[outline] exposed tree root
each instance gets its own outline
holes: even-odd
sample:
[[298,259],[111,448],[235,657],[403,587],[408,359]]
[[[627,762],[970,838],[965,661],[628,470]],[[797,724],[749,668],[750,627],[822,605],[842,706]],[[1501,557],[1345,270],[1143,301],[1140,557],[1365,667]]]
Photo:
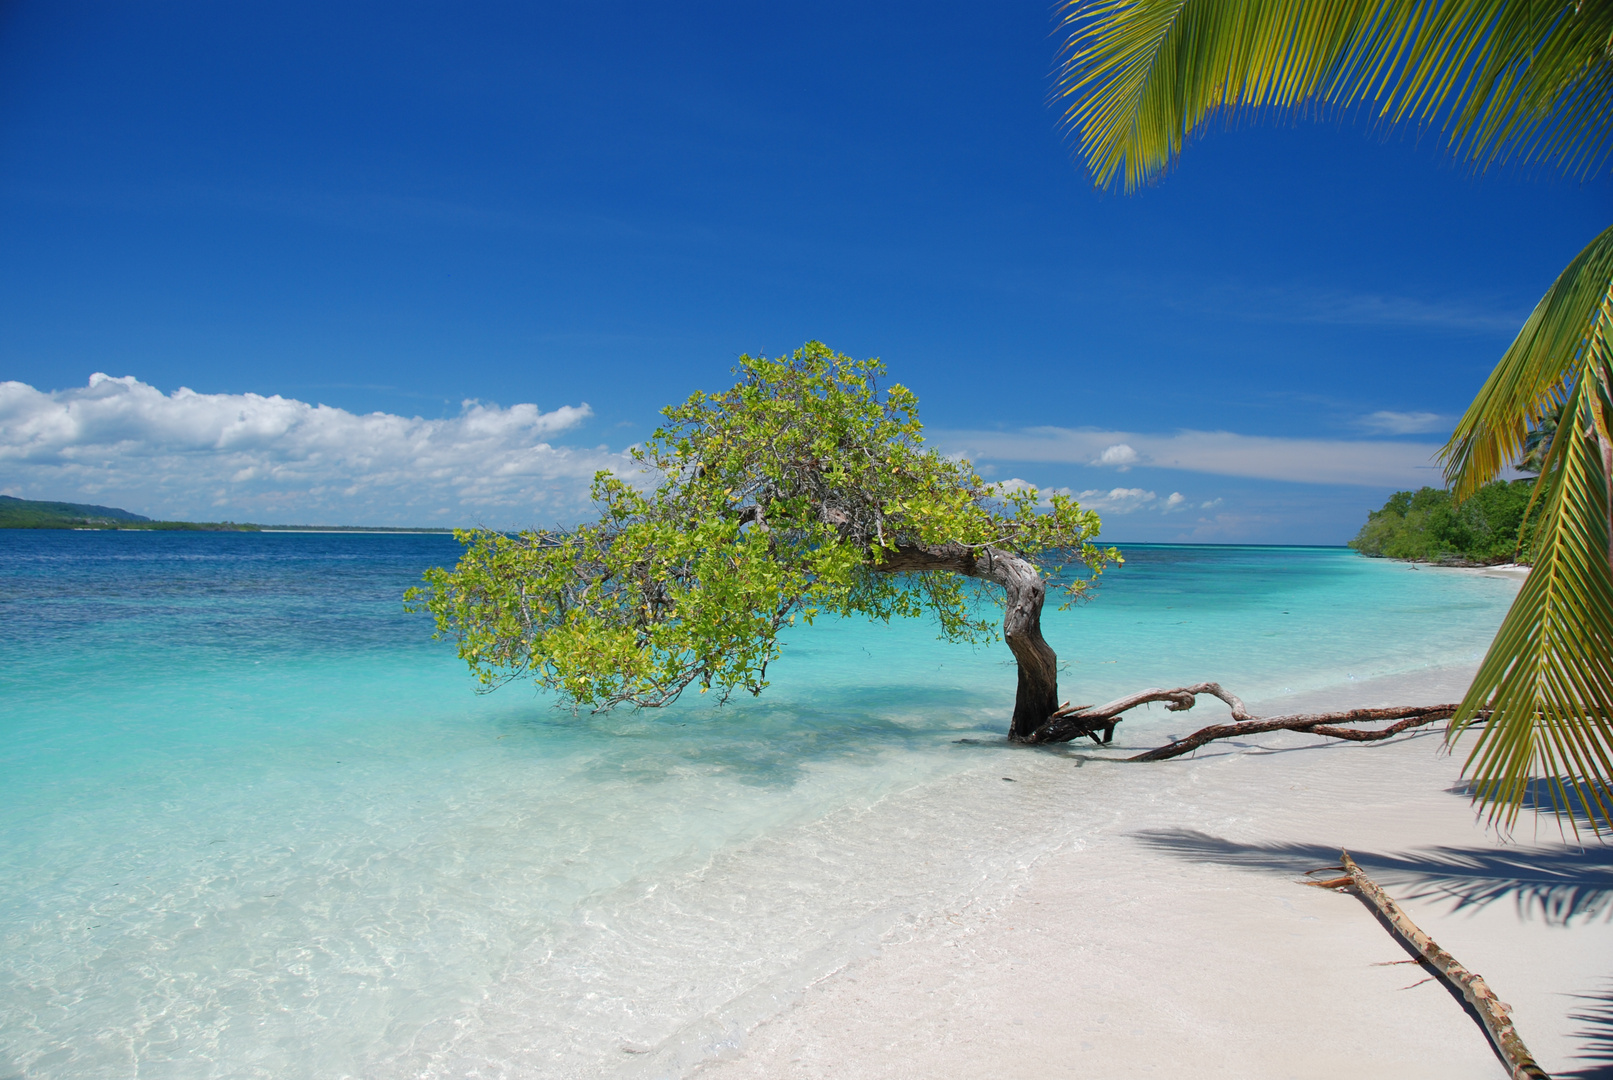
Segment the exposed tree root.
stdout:
[[1150,688],[1098,706],[1071,706],[1067,703],[1054,712],[1045,722],[1023,741],[1034,744],[1065,742],[1086,735],[1101,745],[1108,744],[1121,714],[1140,705],[1163,700],[1169,711],[1183,711],[1194,707],[1197,695],[1210,694],[1229,704],[1234,720],[1253,720],[1243,702],[1216,683],[1207,682],[1174,689]]
[[1537,1064],[1517,1033],[1510,1016],[1510,1007],[1501,1002],[1480,976],[1464,967],[1438,945],[1407,916],[1397,903],[1363,872],[1346,851],[1341,851],[1342,866],[1325,869],[1346,871],[1347,876],[1307,883],[1321,888],[1352,889],[1378,911],[1398,936],[1420,954],[1420,958],[1457,989],[1478,1014],[1492,1042],[1507,1064],[1512,1080],[1550,1080],[1548,1074]]

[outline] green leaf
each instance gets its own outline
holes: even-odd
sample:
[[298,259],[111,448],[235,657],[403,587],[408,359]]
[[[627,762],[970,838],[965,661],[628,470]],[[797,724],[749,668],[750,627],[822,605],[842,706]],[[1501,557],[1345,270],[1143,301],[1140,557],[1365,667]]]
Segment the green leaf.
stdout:
[[1064,119],[1078,134],[1081,153],[1100,187],[1123,174],[1128,191],[1154,176],[1179,154],[1186,136],[1217,111],[1242,109],[1260,112],[1318,102],[1346,107],[1372,102],[1383,120],[1443,123],[1454,152],[1482,163],[1512,154],[1583,174],[1605,161],[1613,128],[1613,65],[1608,52],[1613,10],[1608,0],[1466,0],[1073,0],[1063,8],[1068,37],[1058,93],[1069,102]]
[[1469,496],[1523,454],[1529,428],[1566,396],[1569,383],[1587,369],[1588,345],[1613,295],[1613,232],[1612,226],[1597,237],[1566,267],[1538,304],[1457,425],[1450,441],[1441,452],[1447,477],[1459,498]]
[[1542,516],[1534,540],[1535,564],[1488,652],[1449,730],[1452,742],[1470,727],[1482,709],[1491,709],[1464,767],[1473,779],[1475,800],[1488,808],[1490,819],[1511,826],[1535,777],[1544,778],[1556,793],[1555,806],[1563,814],[1578,800],[1598,833],[1613,826],[1613,617],[1613,568],[1609,561],[1608,486],[1594,412],[1609,409],[1605,382],[1589,374],[1579,379],[1565,406],[1559,432],[1540,476]]

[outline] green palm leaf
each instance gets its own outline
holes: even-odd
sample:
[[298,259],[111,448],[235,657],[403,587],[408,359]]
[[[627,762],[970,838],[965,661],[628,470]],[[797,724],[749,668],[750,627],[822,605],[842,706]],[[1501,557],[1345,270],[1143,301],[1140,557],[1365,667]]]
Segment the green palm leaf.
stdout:
[[1608,122],[1613,96],[1613,0],[1072,0],[1064,9],[1069,37],[1057,94],[1069,100],[1064,119],[1079,135],[1081,152],[1100,186],[1122,173],[1128,190],[1144,182],[1174,159],[1187,135],[1213,112],[1226,109],[1280,110],[1312,102],[1351,106],[1373,101],[1383,119],[1444,123],[1455,151],[1485,163],[1510,152],[1580,173],[1596,167],[1606,158],[1613,132]]
[[1111,0],[1068,5],[1064,19],[1071,32],[1059,93],[1071,101],[1064,118],[1080,135],[1081,150],[1098,184],[1105,185],[1123,168],[1128,190],[1147,180],[1179,153],[1184,138],[1212,111],[1226,106],[1287,107],[1308,100],[1328,84],[1339,58],[1350,48],[1370,10],[1368,3],[1308,3],[1303,0],[1231,2],[1224,0]]
[[1574,374],[1587,361],[1586,350],[1613,283],[1613,230],[1612,226],[1597,237],[1566,268],[1538,304],[1458,424],[1450,441],[1441,452],[1448,479],[1460,499],[1487,483],[1522,453],[1529,426],[1561,399]]
[[1573,387],[1538,483],[1543,515],[1534,538],[1535,564],[1489,650],[1453,722],[1449,738],[1458,736],[1484,707],[1492,710],[1463,769],[1473,776],[1475,800],[1489,807],[1490,819],[1511,826],[1526,796],[1531,776],[1545,777],[1560,814],[1579,802],[1595,830],[1613,829],[1613,571],[1609,561],[1609,501],[1603,438],[1609,410],[1603,337],[1594,334],[1593,360]]

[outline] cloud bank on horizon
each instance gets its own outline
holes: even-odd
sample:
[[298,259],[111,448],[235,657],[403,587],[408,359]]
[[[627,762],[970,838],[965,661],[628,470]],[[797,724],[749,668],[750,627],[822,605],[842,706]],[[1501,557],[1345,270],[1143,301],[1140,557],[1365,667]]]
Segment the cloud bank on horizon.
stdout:
[[[0,382],[0,494],[116,504],[154,517],[275,523],[528,526],[563,523],[587,516],[589,480],[601,469],[626,472],[632,464],[624,451],[559,444],[593,414],[586,403],[543,411],[533,403],[498,406],[466,400],[457,416],[435,420],[378,412],[363,415],[278,395],[204,394],[181,388],[168,395],[132,376],[97,374],[84,387],[44,392],[20,382]],[[931,431],[932,445],[969,456],[989,472],[999,463],[1075,466],[1114,473],[1159,470],[1326,485],[1413,487],[1439,482],[1431,443],[1387,439],[1337,440],[1283,438],[1188,430],[1168,434],[1041,427],[1012,431]],[[1068,494],[1106,515],[1162,515],[1214,509],[1222,499],[1123,481],[1120,485],[1076,488],[1040,484],[1044,491]],[[1433,414],[1378,414],[1379,429],[1406,431],[1426,428]],[[1006,487],[1031,486],[1017,476]]]
[[533,403],[503,407],[467,400],[456,417],[427,419],[378,412],[365,415],[276,395],[197,393],[183,387],[169,395],[131,376],[116,378],[97,373],[81,388],[44,392],[17,381],[0,382],[0,492],[24,497],[113,503],[154,517],[272,523],[419,525],[483,523],[498,526],[552,524],[586,512],[588,483],[598,469],[623,469],[630,463],[619,451],[554,445],[550,440],[574,429],[593,414],[586,403],[543,412]]
[[1124,472],[1143,467],[1244,478],[1314,484],[1412,488],[1443,483],[1434,458],[1439,444],[1394,440],[1332,440],[1243,435],[1224,431],[1183,430],[1167,434],[1134,433],[1092,428],[1036,427],[1009,431],[936,431],[929,436],[938,446],[980,463],[1003,462],[1056,464],[1111,468]]

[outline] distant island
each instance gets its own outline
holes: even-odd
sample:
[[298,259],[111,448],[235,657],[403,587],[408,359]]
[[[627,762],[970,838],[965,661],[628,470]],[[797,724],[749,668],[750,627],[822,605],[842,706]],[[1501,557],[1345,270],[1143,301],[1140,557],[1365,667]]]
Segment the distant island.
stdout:
[[1530,561],[1524,518],[1535,480],[1531,478],[1491,482],[1458,506],[1449,491],[1430,487],[1394,493],[1380,510],[1374,511],[1349,546],[1364,555],[1453,566],[1479,566]]
[[264,525],[252,523],[167,521],[155,520],[120,508],[89,504],[26,500],[9,496],[0,496],[0,528],[21,529],[124,530],[151,531],[254,532],[297,531],[344,532],[449,533],[452,529],[439,527],[337,526],[311,525]]

